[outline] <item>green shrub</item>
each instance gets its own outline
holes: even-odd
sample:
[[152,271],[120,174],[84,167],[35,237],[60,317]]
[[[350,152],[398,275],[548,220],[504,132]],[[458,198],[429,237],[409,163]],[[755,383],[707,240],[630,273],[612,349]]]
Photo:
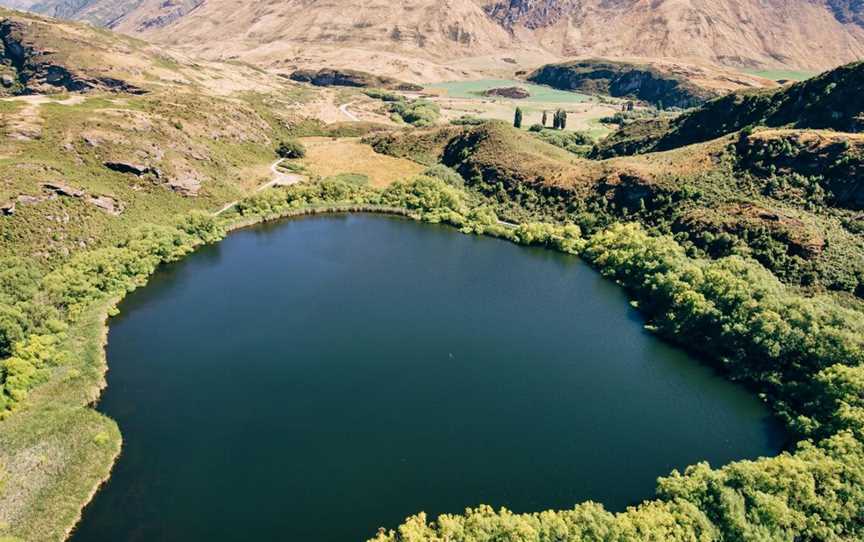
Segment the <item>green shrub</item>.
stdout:
[[440,179],[450,186],[457,188],[464,188],[465,184],[465,181],[461,175],[455,170],[442,164],[438,164],[429,168],[421,174],[424,176]]
[[429,126],[434,124],[440,119],[440,109],[438,105],[430,101],[421,99],[410,101],[399,101],[391,104],[391,112],[398,116],[401,120],[409,124],[419,127]]
[[530,131],[539,139],[553,145],[573,153],[580,154],[587,153],[594,141],[587,135],[580,132],[568,132],[557,130],[543,129],[535,130],[533,126]]
[[466,115],[456,119],[452,119],[449,123],[455,126],[475,126],[480,125],[488,121],[482,118]]
[[306,157],[306,150],[302,143],[297,140],[292,139],[290,140],[282,141],[277,148],[276,152],[279,157],[287,159],[300,159]]

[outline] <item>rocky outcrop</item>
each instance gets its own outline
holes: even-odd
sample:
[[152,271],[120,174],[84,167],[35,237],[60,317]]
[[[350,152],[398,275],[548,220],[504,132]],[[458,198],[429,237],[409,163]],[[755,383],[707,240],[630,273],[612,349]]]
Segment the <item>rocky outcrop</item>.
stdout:
[[715,91],[701,88],[675,75],[668,74],[652,66],[602,60],[583,60],[566,63],[545,65],[528,76],[528,80],[563,90],[630,98],[639,100],[663,107],[673,107],[688,108],[697,106],[718,95]]
[[102,194],[98,195],[87,194],[86,191],[73,187],[61,181],[50,181],[41,184],[42,193],[35,195],[23,194],[9,202],[0,204],[0,216],[10,216],[14,215],[19,205],[33,205],[63,197],[81,200],[98,208],[109,214],[117,216],[123,212],[125,205],[119,200],[111,196]]
[[827,0],[827,4],[834,14],[836,19],[842,23],[853,23],[858,25],[864,27],[864,0]]
[[145,90],[118,79],[107,77],[91,77],[66,66],[58,59],[57,51],[39,47],[29,37],[29,23],[7,19],[0,19],[0,68],[4,72],[0,81],[7,94],[36,94],[51,93],[60,91],[85,92],[93,90],[104,90],[137,94],[143,94]]
[[113,171],[126,174],[132,174],[139,177],[150,174],[157,178],[161,178],[161,173],[158,169],[142,164],[120,161],[108,161],[103,164],[104,166]]
[[108,213],[116,216],[121,214],[125,207],[118,199],[105,195],[92,195],[87,197],[87,202]]
[[534,30],[553,26],[566,17],[578,11],[582,4],[581,0],[503,0],[487,4],[484,8],[485,12],[500,25],[512,31],[514,27],[519,26]]
[[111,170],[120,173],[133,175],[137,177],[147,178],[154,183],[167,188],[185,197],[197,197],[202,184],[202,179],[198,173],[192,170],[185,170],[171,174],[164,173],[158,168],[144,164],[124,161],[107,161],[102,165]]
[[335,86],[366,88],[378,88],[390,90],[411,91],[420,91],[423,87],[388,77],[384,77],[356,70],[323,68],[319,70],[297,70],[290,75],[290,79],[298,82],[302,82],[324,87]]
[[80,190],[61,182],[47,182],[42,184],[43,190],[61,196],[76,198],[83,198],[85,194],[84,190]]
[[180,19],[204,3],[204,0],[161,0],[157,8],[153,13],[149,13],[136,23],[136,30],[139,32],[165,27]]

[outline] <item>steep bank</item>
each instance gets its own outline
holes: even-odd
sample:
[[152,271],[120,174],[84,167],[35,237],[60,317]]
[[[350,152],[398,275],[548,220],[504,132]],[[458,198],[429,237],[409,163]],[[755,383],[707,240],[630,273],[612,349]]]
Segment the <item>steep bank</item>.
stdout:
[[530,81],[550,86],[557,89],[612,96],[643,101],[662,108],[667,107],[688,108],[696,106],[720,95],[719,91],[698,86],[683,77],[647,64],[639,64],[601,60],[582,60],[558,64],[550,64],[537,69],[526,78]]

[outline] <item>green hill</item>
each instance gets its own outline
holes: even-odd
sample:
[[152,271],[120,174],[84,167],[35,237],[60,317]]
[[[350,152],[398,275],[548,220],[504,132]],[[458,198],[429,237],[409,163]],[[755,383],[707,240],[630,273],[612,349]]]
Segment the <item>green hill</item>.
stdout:
[[671,121],[638,121],[626,126],[598,144],[593,153],[594,157],[601,158],[666,150],[714,139],[753,126],[829,129],[845,132],[858,132],[864,129],[864,61],[844,66],[782,89],[734,93],[711,101],[694,111],[686,113]]

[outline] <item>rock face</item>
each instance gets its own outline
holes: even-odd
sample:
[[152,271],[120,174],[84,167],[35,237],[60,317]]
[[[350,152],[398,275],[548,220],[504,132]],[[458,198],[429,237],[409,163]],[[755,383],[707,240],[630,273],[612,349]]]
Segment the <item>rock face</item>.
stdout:
[[85,193],[83,190],[80,190],[61,182],[47,182],[42,184],[43,189],[48,192],[61,196],[78,198],[84,197]]
[[718,96],[712,91],[701,88],[675,75],[671,75],[651,66],[600,60],[586,60],[559,64],[545,65],[529,75],[528,79],[534,82],[551,86],[558,89],[631,98],[666,107],[676,107],[687,108],[697,106],[712,98]]
[[316,86],[338,86],[368,88],[378,88],[391,90],[414,91],[420,91],[424,87],[400,81],[394,78],[377,76],[369,73],[356,70],[338,69],[331,69],[325,68],[318,70],[297,70],[290,75],[291,79],[298,82],[310,83]]
[[827,0],[827,3],[833,12],[838,21],[845,23],[853,23],[858,25],[864,27],[864,0]]
[[484,11],[494,20],[506,28],[513,30],[517,25],[534,30],[553,26],[563,19],[578,11],[582,4],[581,0],[505,0],[503,1],[495,1],[485,6]]
[[42,193],[37,195],[20,195],[14,200],[0,205],[0,216],[11,216],[15,214],[17,205],[36,205],[42,202],[56,199],[61,197],[79,199],[112,215],[117,216],[121,214],[125,208],[124,204],[113,196],[88,194],[83,190],[75,188],[61,181],[50,181],[41,184]]
[[507,87],[505,88],[495,88],[487,90],[483,93],[484,96],[491,97],[501,97],[513,99],[527,99],[532,95],[526,89],[519,87]]
[[63,91],[84,92],[97,89],[140,94],[146,92],[140,88],[118,79],[107,77],[90,77],[64,65],[56,58],[56,51],[38,47],[34,41],[30,39],[27,23],[6,19],[0,19],[0,69],[4,72],[0,80],[2,84],[0,91],[9,94],[36,94]]
[[[58,18],[84,21],[100,26],[112,28],[124,22],[142,31],[167,25],[188,13],[203,3],[205,0],[5,0],[4,5],[18,9],[25,9]],[[130,16],[133,20],[127,21]]]
[[87,198],[87,202],[101,209],[109,214],[117,216],[121,214],[124,209],[124,205],[118,200],[110,196],[104,195],[100,195],[96,196],[92,195]]

